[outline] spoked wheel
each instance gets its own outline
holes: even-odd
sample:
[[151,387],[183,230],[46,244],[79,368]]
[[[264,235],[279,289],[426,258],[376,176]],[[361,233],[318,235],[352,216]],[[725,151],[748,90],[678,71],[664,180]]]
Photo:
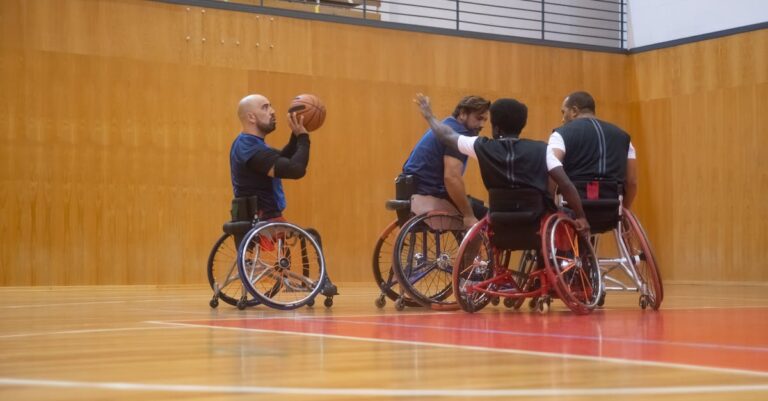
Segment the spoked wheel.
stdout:
[[264,304],[277,309],[294,309],[307,304],[320,292],[326,270],[322,251],[315,238],[306,231],[292,224],[283,222],[270,222],[256,225],[245,237],[242,244],[238,263],[241,279],[249,293]]
[[661,277],[652,248],[645,232],[639,221],[633,213],[627,209],[623,209],[622,214],[622,239],[629,254],[628,256],[642,285],[641,292],[640,306],[644,309],[648,306],[652,307],[654,310],[658,310],[663,300],[663,287]]
[[[393,301],[396,301],[401,297],[396,290],[397,282],[392,268],[393,264],[393,251],[397,236],[400,231],[396,219],[387,226],[378,239],[374,248],[373,259],[373,272],[374,278],[382,294]],[[403,301],[403,306],[414,307],[421,306],[420,304],[410,299],[405,298]],[[376,299],[375,304],[378,308],[383,308],[386,302],[383,296]]]
[[488,219],[484,218],[470,229],[462,242],[456,257],[456,267],[453,271],[452,278],[452,285],[454,289],[454,294],[458,304],[462,310],[469,312],[479,311],[489,303],[495,301],[494,305],[498,304],[498,298],[479,291],[472,291],[471,286],[475,284],[492,278],[494,270],[492,249],[488,237]]
[[544,259],[549,277],[558,295],[567,306],[574,312],[578,314],[588,314],[596,307],[603,289],[603,283],[599,266],[596,256],[588,238],[578,234],[575,229],[573,220],[560,213],[549,215],[545,222],[542,237],[542,247],[545,251]]
[[217,307],[219,299],[232,306],[237,306],[241,299],[246,298],[242,303],[243,307],[259,305],[258,299],[248,299],[248,294],[241,281],[237,267],[237,246],[233,235],[224,233],[217,241],[213,247],[209,256],[207,266],[207,274],[209,283],[214,293],[219,290],[218,295],[213,298],[208,304],[213,308]]
[[458,309],[455,299],[451,298],[453,265],[463,234],[463,220],[458,216],[437,212],[417,216],[408,221],[403,227],[397,238],[394,250],[394,267],[395,276],[408,297],[424,306],[445,310]]

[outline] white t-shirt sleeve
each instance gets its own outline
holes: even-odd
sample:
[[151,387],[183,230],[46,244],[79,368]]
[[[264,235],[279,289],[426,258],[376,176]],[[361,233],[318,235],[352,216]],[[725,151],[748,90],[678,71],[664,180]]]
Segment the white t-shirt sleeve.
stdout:
[[627,159],[636,159],[636,152],[634,147],[630,141],[628,153]]
[[459,152],[475,159],[477,159],[477,156],[475,152],[474,147],[475,142],[478,138],[477,136],[473,137],[466,136],[460,135],[458,139],[457,144]]
[[566,150],[564,141],[561,135],[557,132],[553,132],[550,137],[548,143],[546,157],[547,166],[548,172],[555,168],[562,166],[562,162],[555,156],[553,150],[556,149],[561,150],[564,154]]

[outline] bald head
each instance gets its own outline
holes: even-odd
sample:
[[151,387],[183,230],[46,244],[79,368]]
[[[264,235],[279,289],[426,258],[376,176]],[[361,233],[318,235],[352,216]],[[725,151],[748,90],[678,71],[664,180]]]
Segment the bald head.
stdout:
[[243,128],[243,132],[254,134],[263,137],[276,129],[276,123],[274,111],[269,100],[265,96],[258,94],[252,94],[243,98],[239,103],[237,112]]

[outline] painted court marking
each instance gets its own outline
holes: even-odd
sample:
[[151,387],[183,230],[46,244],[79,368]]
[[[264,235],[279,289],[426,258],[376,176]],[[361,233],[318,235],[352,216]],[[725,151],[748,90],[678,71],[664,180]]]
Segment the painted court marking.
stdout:
[[547,357],[553,358],[583,360],[595,362],[606,362],[620,364],[692,370],[717,373],[733,374],[768,378],[768,372],[739,369],[713,367],[676,363],[629,359],[610,357],[582,355],[503,348],[424,342],[419,341],[399,340],[316,333],[236,327],[220,326],[213,326],[201,324],[166,322],[160,321],[149,321],[145,323],[152,323],[162,325],[224,330],[254,332],[300,336],[337,339],[369,342],[420,346],[442,348],[461,349],[465,350]]
[[153,391],[183,393],[215,393],[260,394],[350,396],[395,397],[480,397],[548,397],[618,395],[663,395],[686,394],[728,393],[768,391],[768,384],[709,386],[679,386],[635,388],[565,388],[561,389],[545,388],[511,389],[408,389],[358,388],[313,388],[250,386],[179,385],[167,384],[152,384],[121,382],[97,382],[25,379],[15,378],[0,378],[0,385],[11,386],[29,386],[63,388],[115,390],[122,391]]

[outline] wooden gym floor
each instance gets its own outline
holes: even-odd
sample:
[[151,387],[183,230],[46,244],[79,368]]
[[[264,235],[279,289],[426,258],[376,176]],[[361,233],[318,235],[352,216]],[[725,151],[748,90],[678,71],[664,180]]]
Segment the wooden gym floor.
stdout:
[[573,316],[556,300],[549,315],[490,306],[479,313],[433,312],[416,308],[397,313],[390,301],[382,310],[372,304],[377,294],[372,284],[342,284],[333,308],[318,306],[285,312],[260,306],[243,311],[222,303],[215,311],[209,308],[210,289],[202,287],[108,287],[0,288],[0,400],[336,400],[343,399],[366,400],[548,399],[697,400],[768,399],[768,288],[763,286],[666,285],[662,311],[641,311],[634,294],[609,293],[605,308],[587,316]]

